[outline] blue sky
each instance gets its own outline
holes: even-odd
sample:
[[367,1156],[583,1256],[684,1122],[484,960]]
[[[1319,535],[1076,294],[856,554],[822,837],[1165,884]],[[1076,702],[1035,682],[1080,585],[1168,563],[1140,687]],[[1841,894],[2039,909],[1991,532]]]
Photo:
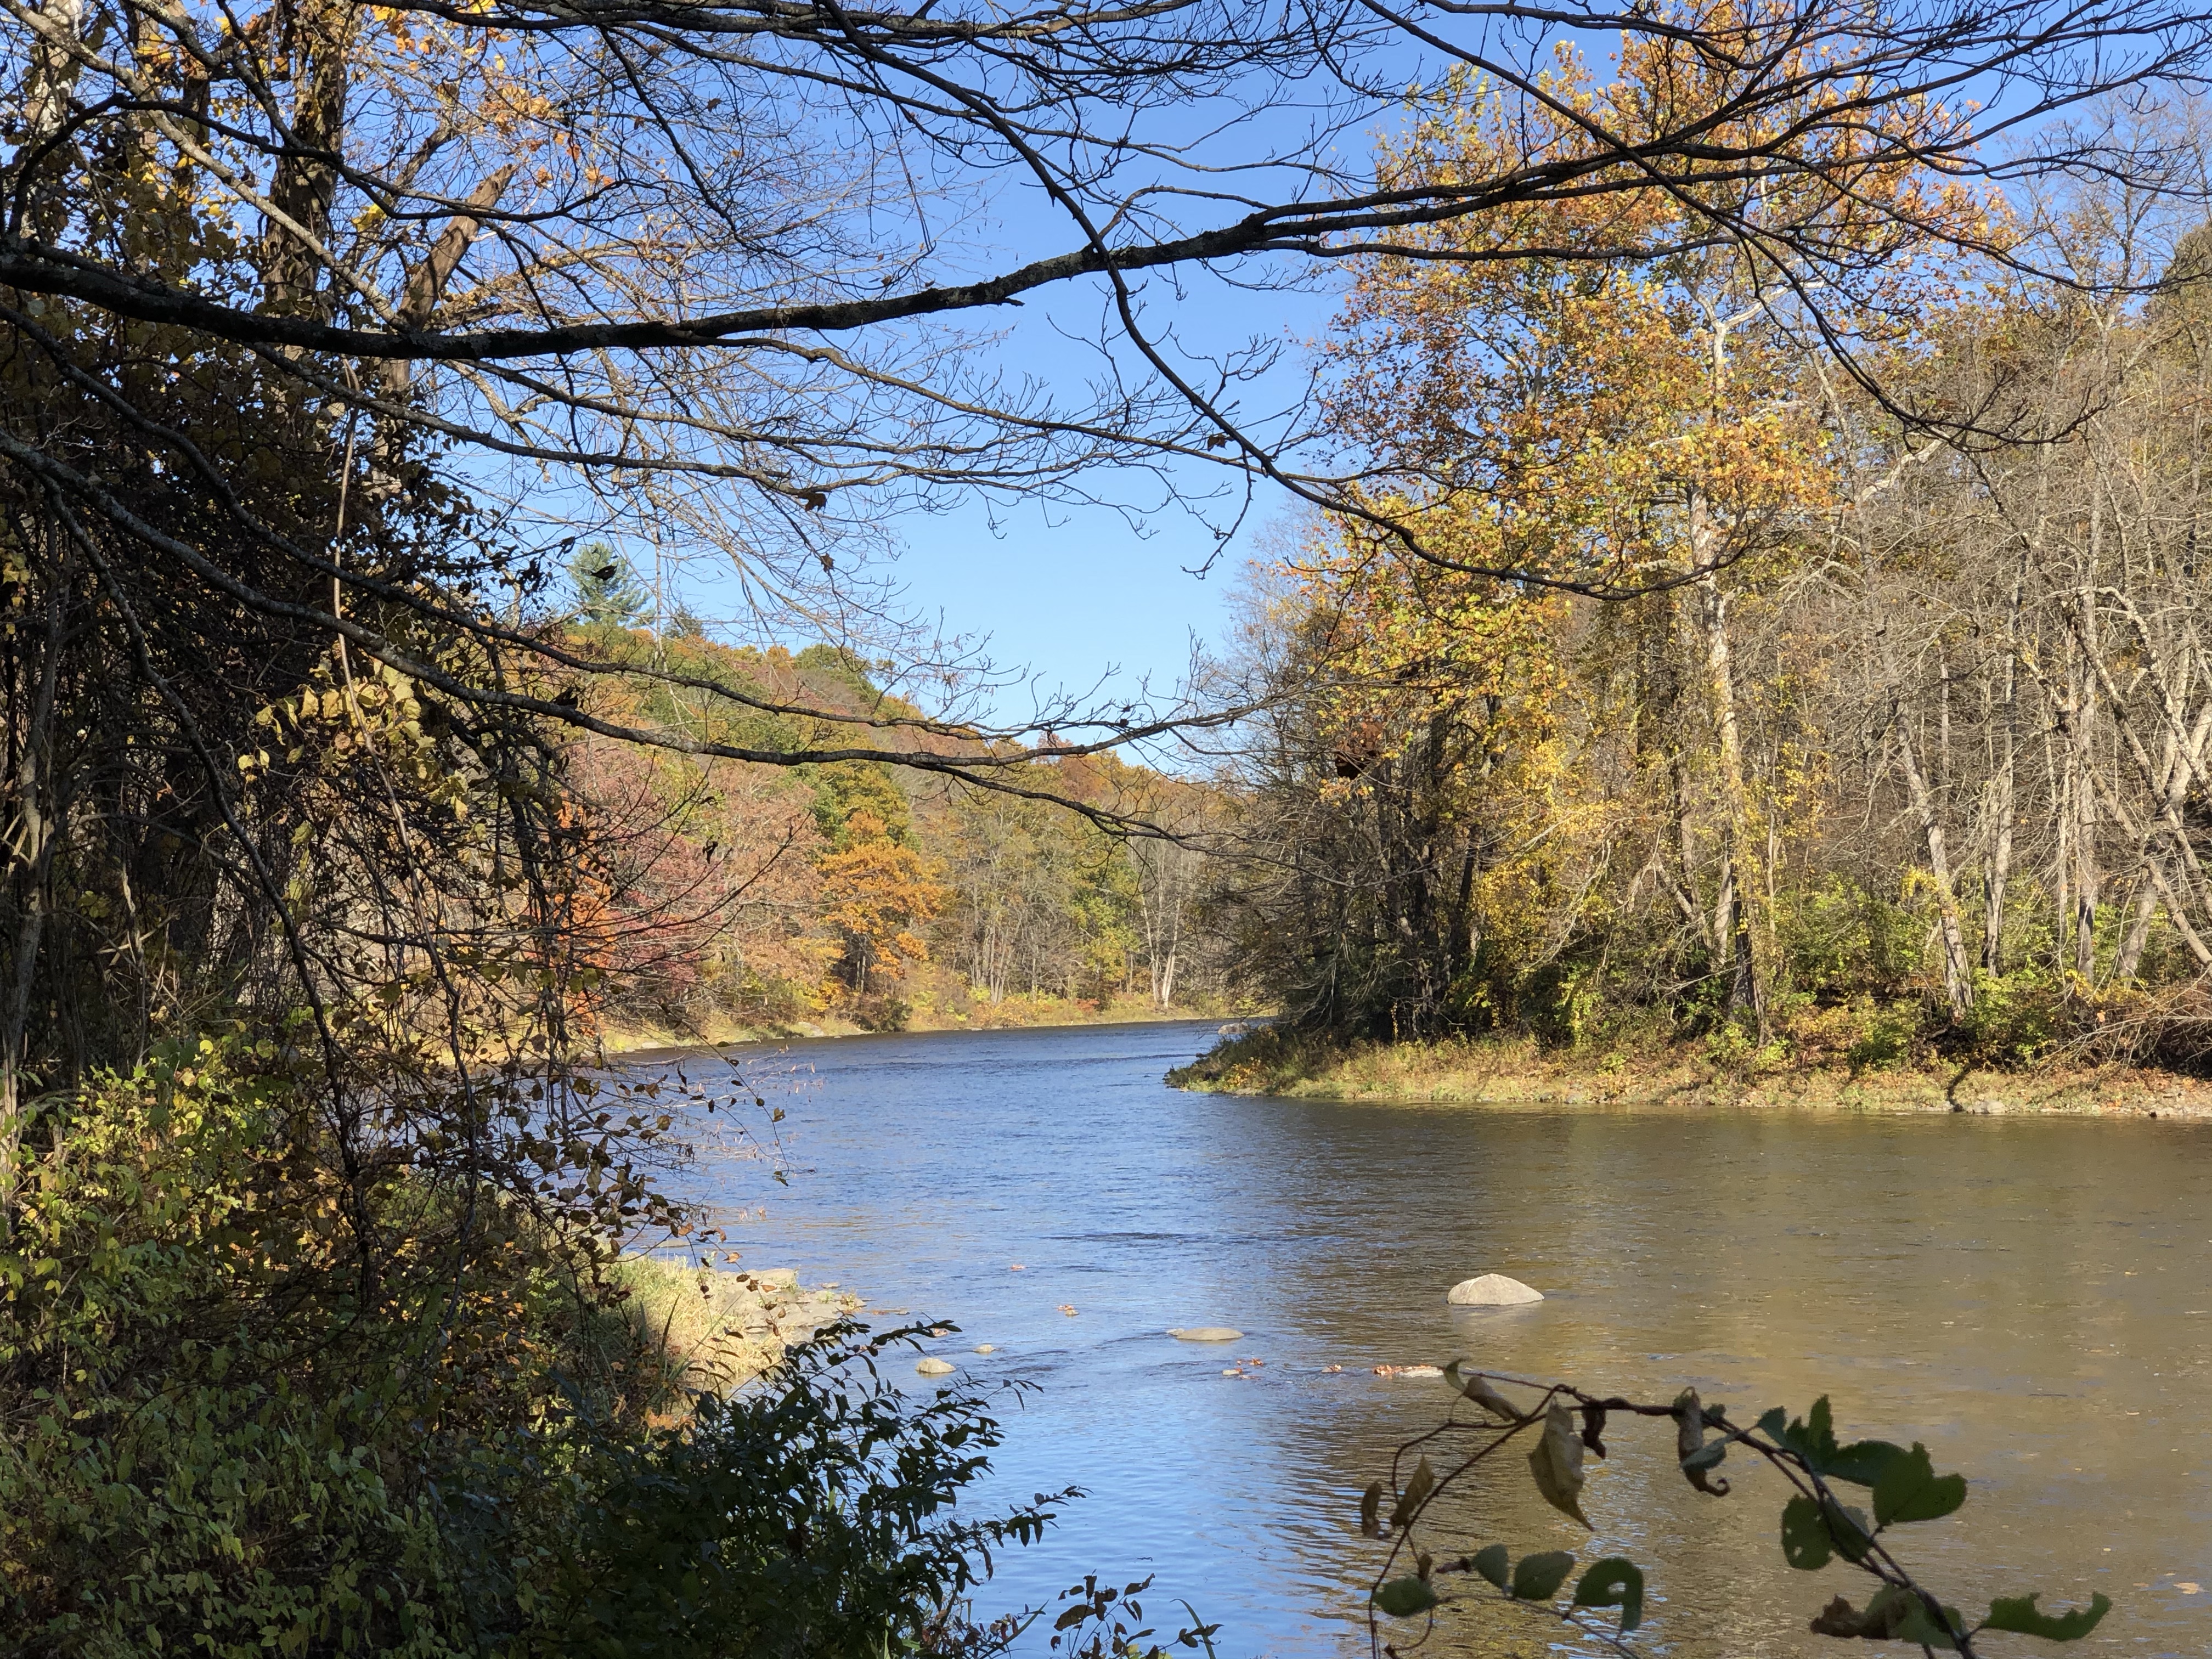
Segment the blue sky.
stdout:
[[[1193,641],[1218,642],[1244,570],[1269,531],[1295,519],[1301,504],[1264,481],[1230,542],[1218,544],[1212,526],[1236,518],[1233,499],[1206,503],[1204,516],[1162,499],[1158,480],[1103,474],[1085,480],[1086,489],[1125,508],[1030,501],[972,505],[945,516],[915,514],[892,520],[889,527],[903,549],[890,570],[913,609],[942,621],[948,635],[988,635],[990,657],[1003,669],[1026,668],[1042,690],[1082,693],[1107,674],[1126,692],[1149,678],[1154,696],[1171,695],[1189,665]],[[1268,430],[1268,416],[1301,395],[1310,368],[1306,347],[1326,330],[1346,273],[1330,270],[1309,289],[1252,290],[1187,272],[1179,298],[1155,282],[1146,297],[1146,325],[1156,337],[1170,331],[1188,357],[1236,350],[1257,339],[1281,348],[1279,367],[1238,392],[1237,403],[1256,432]],[[1079,402],[1083,381],[1098,368],[1095,349],[1056,337],[1055,321],[1097,323],[1099,291],[1084,283],[1036,307],[990,356],[1044,379]],[[1221,490],[1236,481],[1225,471],[1194,466],[1182,480],[1194,495]],[[1010,694],[999,700],[1002,715],[1018,716],[1027,699]]]

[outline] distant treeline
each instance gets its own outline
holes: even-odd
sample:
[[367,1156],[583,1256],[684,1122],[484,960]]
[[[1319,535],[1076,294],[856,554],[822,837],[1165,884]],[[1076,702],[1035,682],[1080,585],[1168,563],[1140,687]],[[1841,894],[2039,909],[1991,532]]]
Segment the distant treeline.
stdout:
[[[890,1030],[926,1012],[933,1022],[1000,1017],[1010,1001],[1103,1003],[1139,995],[1163,1011],[1218,996],[1225,986],[1224,956],[1196,924],[1201,854],[1178,841],[1119,834],[1063,805],[866,761],[767,767],[586,739],[570,750],[569,770],[597,813],[589,852],[608,1017],[694,1030],[724,1022],[786,1024],[830,1015]],[[682,629],[665,638],[591,611],[589,592],[583,629],[594,648],[649,660],[666,678],[600,684],[594,694],[611,706],[635,698],[655,706],[619,711],[697,730],[726,743],[788,753],[817,739],[805,714],[735,709],[726,697],[701,695],[683,708],[684,678],[752,685],[782,708],[896,715],[915,712],[878,690],[860,658],[826,644],[793,653],[726,647]],[[1220,814],[1219,792],[1098,755],[1015,768],[1008,781],[1039,793],[1194,835]]]

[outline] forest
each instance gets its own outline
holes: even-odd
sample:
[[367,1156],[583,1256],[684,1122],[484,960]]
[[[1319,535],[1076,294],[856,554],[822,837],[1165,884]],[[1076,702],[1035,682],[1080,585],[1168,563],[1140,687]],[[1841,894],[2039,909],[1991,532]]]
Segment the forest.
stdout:
[[[1240,639],[1220,672],[1265,712],[1222,764],[1243,816],[1218,867],[1214,913],[1291,1024],[1340,1037],[1410,1039],[1502,1031],[1597,1055],[1622,1044],[1689,1039],[1734,1063],[1863,1067],[1945,1054],[2014,1067],[2059,1054],[2197,1068],[2206,1056],[2212,664],[2202,630],[2212,230],[2124,185],[2082,185],[2026,216],[1921,179],[1891,179],[1920,216],[1957,215],[2046,250],[2047,280],[1894,264],[1850,318],[1856,361],[1840,370],[1808,316],[1761,290],[1770,274],[1738,247],[1593,268],[1571,250],[1621,234],[1619,210],[1561,204],[1544,222],[1565,257],[1503,262],[1364,262],[1329,341],[1333,426],[1389,514],[1316,520],[1255,573]],[[1467,84],[1438,94],[1388,167],[1412,173],[1483,167],[1513,141],[1496,98]],[[1903,387],[1960,422],[1942,436],[1899,418]],[[2166,135],[2198,167],[2198,128],[2176,117]],[[1608,102],[1650,94],[1631,78],[1579,92]],[[1453,226],[1444,246],[1479,257],[1483,239]],[[1644,203],[1662,240],[1678,210]]]

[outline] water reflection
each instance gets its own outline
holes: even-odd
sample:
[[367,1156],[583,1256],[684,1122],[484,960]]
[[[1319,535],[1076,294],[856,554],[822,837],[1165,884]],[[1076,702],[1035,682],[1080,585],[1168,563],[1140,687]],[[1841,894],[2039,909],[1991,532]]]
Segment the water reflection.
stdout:
[[[717,1172],[717,1195],[768,1211],[736,1236],[752,1266],[786,1266],[962,1325],[963,1365],[1043,1385],[1015,1420],[994,1480],[1001,1495],[1081,1483],[1091,1494],[1048,1545],[1009,1560],[994,1595],[1042,1601],[1084,1573],[1158,1578],[1155,1614],[1182,1595],[1226,1625],[1227,1654],[1332,1654],[1364,1644],[1358,1608],[1372,1548],[1357,1537],[1356,1495],[1400,1440],[1434,1423],[1447,1401],[1441,1384],[1376,1379],[1370,1364],[1474,1355],[1487,1366],[1668,1399],[1684,1382],[1735,1407],[1804,1407],[1825,1389],[1846,1431],[1924,1441],[1973,1483],[1960,1516],[1911,1530],[1910,1554],[1962,1607],[2034,1587],[2064,1602],[2104,1589],[2121,1607],[2080,1653],[2200,1654],[2212,1641],[2212,1569],[2203,1389],[2212,1328],[2212,1133],[2186,1124],[1372,1107],[1183,1096],[1158,1079],[1208,1039],[1209,1027],[1179,1026],[843,1040],[744,1059],[744,1077],[784,1107],[793,1185],[763,1191],[750,1165]],[[1540,1505],[1516,1459],[1468,1492],[1470,1540],[1632,1555],[1652,1568],[1646,1647],[1714,1658],[1835,1651],[1804,1625],[1844,1576],[1793,1574],[1774,1543],[1779,1486],[1753,1474],[1726,1501],[1698,1497],[1672,1471],[1665,1429],[1621,1426],[1586,1496],[1595,1540]],[[1484,1620],[1431,1649],[1501,1655],[1558,1651],[1559,1628]],[[1447,1310],[1449,1283],[1491,1269],[1528,1279],[1550,1298],[1527,1310]],[[1216,1322],[1248,1333],[1228,1353],[1165,1339],[1166,1327]],[[1237,1380],[1219,1372],[1248,1356],[1266,1362]]]

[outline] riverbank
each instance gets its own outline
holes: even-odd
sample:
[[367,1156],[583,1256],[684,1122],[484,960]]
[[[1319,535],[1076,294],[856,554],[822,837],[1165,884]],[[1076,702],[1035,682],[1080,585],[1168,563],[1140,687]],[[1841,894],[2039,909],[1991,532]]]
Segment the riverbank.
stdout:
[[2114,1066],[2003,1071],[1955,1066],[1847,1069],[1814,1066],[1764,1073],[1724,1069],[1692,1045],[1596,1055],[1547,1052],[1524,1040],[1451,1040],[1434,1044],[1332,1044],[1263,1030],[1229,1039],[1194,1062],[1167,1073],[1172,1086],[1198,1091],[1359,1103],[1453,1103],[1495,1107],[1580,1106],[1612,1109],[1769,1108],[1871,1113],[1966,1113],[2130,1116],[2212,1120],[2212,1082],[2151,1068]]
[[672,1393],[727,1392],[768,1370],[793,1346],[835,1321],[862,1311],[864,1299],[835,1284],[803,1288],[794,1270],[703,1269],[686,1262],[651,1256],[626,1256],[614,1265],[613,1278],[629,1293],[621,1307],[637,1335],[640,1351],[657,1356]]
[[[1009,997],[996,1004],[963,995],[960,998],[916,999],[897,1030],[918,1033],[1163,1024],[1196,1019],[1238,1019],[1249,1014],[1213,1001],[1182,1004],[1162,1010],[1146,995],[1121,996],[1103,1004],[1077,999]],[[646,1051],[883,1034],[884,1028],[865,1025],[828,1011],[812,1018],[750,1023],[719,1014],[677,1024],[635,1017],[611,1016],[602,1022],[599,1036],[601,1051],[611,1056]]]

